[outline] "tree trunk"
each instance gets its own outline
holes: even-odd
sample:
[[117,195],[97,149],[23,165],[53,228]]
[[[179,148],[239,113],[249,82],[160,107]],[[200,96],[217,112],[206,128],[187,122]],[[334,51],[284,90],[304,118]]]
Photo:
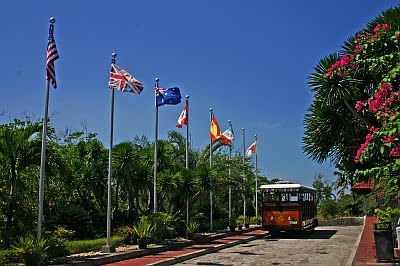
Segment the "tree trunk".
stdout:
[[5,244],[6,248],[8,248],[10,247],[10,243],[12,227],[13,211],[14,205],[14,201],[12,195],[10,195],[10,201],[8,210],[7,215],[7,221],[5,231]]
[[10,247],[11,240],[12,224],[13,217],[14,199],[14,190],[16,178],[15,168],[13,164],[11,171],[12,178],[10,187],[9,198],[9,205],[7,213],[7,219],[5,231],[5,242],[6,249]]
[[357,111],[354,106],[351,105],[346,98],[342,97],[343,100],[345,104],[354,116],[355,116],[362,122],[368,127],[366,128],[371,128],[373,125],[370,121],[366,119],[363,115],[358,112]]

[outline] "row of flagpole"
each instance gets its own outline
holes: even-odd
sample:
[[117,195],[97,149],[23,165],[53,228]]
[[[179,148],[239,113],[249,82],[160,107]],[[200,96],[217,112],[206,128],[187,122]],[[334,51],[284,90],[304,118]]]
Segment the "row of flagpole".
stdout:
[[[112,56],[109,86],[111,90],[110,123],[110,140],[109,157],[108,182],[107,219],[107,239],[106,245],[102,247],[102,252],[110,252],[115,250],[111,245],[111,191],[112,169],[112,159],[114,116],[114,89],[139,94],[143,91],[143,85],[125,70],[120,68],[116,64],[116,60],[117,54],[113,52]],[[45,108],[44,113],[42,143],[40,171],[39,194],[38,219],[37,238],[40,239],[42,230],[43,214],[44,186],[45,164],[47,123],[48,119],[48,109],[50,82],[55,89],[57,87],[54,63],[59,57],[54,38],[54,26],[55,20],[52,16],[50,20],[49,36],[47,48],[46,75]],[[159,79],[156,77],[155,92],[155,138],[153,194],[154,206],[154,213],[157,213],[157,153],[158,131],[158,107],[167,104],[175,105],[181,102],[181,97],[179,88],[169,88],[167,89],[159,88]],[[229,145],[229,159],[231,159],[232,147],[231,143],[234,138],[232,126],[230,119],[228,122],[230,128],[221,134],[219,126],[211,108],[210,109],[210,170],[212,167],[212,157],[213,153],[212,148],[213,141],[220,141],[224,145]],[[186,134],[185,153],[186,157],[185,168],[189,168],[188,154],[189,148],[189,96],[186,94],[186,104],[178,120],[177,127],[181,128],[184,123],[186,126]],[[255,142],[245,152],[245,145],[244,128],[242,128],[243,136],[243,181],[246,182],[245,169],[245,155],[250,156],[256,153],[256,217],[258,204],[257,197],[257,154],[256,150],[257,136]],[[210,190],[210,230],[213,231],[213,197],[212,190]],[[232,215],[231,196],[231,185],[229,185],[229,219]],[[186,206],[186,221],[189,225],[189,199],[187,199]],[[245,220],[246,218],[246,202],[245,193],[243,193],[243,199],[244,203],[243,208]],[[229,166],[229,179],[231,175],[231,169]],[[213,183],[210,183],[211,188]]]

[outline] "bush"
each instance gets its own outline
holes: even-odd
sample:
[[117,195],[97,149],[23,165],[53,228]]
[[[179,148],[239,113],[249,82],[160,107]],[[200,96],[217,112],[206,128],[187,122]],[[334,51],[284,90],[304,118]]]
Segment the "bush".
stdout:
[[74,234],[74,232],[66,229],[62,227],[57,227],[54,231],[50,232],[50,234],[47,239],[48,239],[49,248],[47,252],[47,254],[51,257],[58,257],[69,254],[68,253],[66,243]]
[[239,225],[243,225],[244,223],[244,215],[240,215],[236,220],[236,223],[239,227]]
[[76,205],[66,205],[68,206],[56,207],[47,215],[46,223],[45,224],[47,229],[52,230],[60,226],[67,229],[75,232],[76,239],[86,239],[94,237],[93,229],[91,220],[87,211],[80,206]]
[[148,223],[154,225],[156,225],[153,235],[156,238],[160,239],[173,238],[177,236],[177,233],[173,225],[177,225],[178,223],[172,216],[166,213],[161,212],[157,212],[146,216],[142,216],[141,218],[141,222]]
[[329,199],[331,200],[326,200],[326,201],[320,204],[318,212],[322,217],[324,219],[329,219],[337,216],[339,209],[338,211],[338,206],[337,201]]
[[18,252],[14,249],[7,249],[5,250],[0,250],[0,265],[15,264],[20,262],[21,260],[21,258]]
[[131,244],[133,242],[134,238],[134,232],[132,228],[128,226],[124,226],[126,227],[122,227],[115,229],[115,234],[119,236],[124,240],[125,244]]
[[252,216],[254,217],[250,217],[249,220],[250,222],[249,223],[254,225],[259,224],[261,224],[261,216]]
[[383,222],[391,223],[392,229],[396,228],[400,214],[400,210],[395,208],[387,207],[386,210],[382,210],[377,208],[374,212],[375,216],[377,216],[378,221]]

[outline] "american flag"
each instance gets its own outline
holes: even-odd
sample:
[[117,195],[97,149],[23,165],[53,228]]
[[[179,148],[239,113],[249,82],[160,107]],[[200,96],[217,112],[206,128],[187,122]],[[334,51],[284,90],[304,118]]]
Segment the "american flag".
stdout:
[[57,89],[56,77],[55,70],[54,61],[58,59],[59,57],[56,46],[53,34],[54,26],[53,24],[50,24],[49,36],[47,50],[46,72],[46,78],[51,82],[53,87]]
[[126,71],[120,68],[117,65],[113,64],[111,66],[109,85],[110,88],[114,88],[120,91],[130,92],[138,94],[142,93],[143,87],[142,83],[137,80],[130,74]]

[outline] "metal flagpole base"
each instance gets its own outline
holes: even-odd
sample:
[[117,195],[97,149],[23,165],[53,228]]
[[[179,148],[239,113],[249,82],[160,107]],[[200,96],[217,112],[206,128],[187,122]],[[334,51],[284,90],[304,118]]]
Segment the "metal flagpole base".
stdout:
[[115,247],[114,246],[110,246],[106,245],[101,247],[101,252],[104,253],[111,253],[116,251]]

